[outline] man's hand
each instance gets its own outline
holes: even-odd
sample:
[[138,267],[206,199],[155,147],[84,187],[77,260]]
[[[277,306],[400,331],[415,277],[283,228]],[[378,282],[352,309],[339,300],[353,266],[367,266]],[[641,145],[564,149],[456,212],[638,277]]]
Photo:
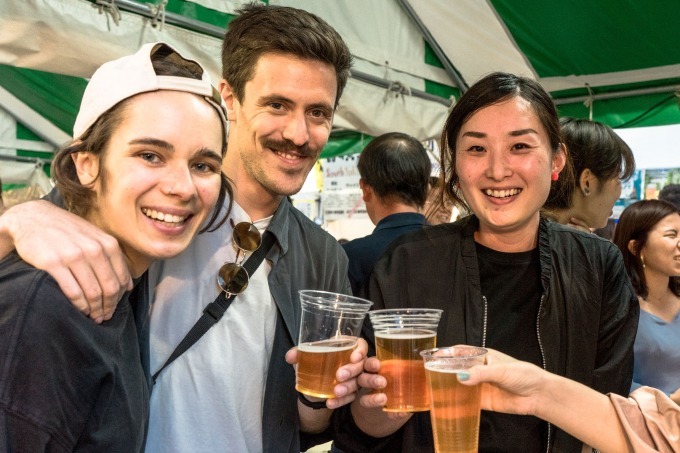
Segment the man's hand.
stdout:
[[22,259],[37,268],[48,272],[57,282],[63,292],[80,311],[99,322],[110,318],[124,292],[132,288],[132,280],[124,257],[116,240],[87,221],[60,208],[46,201],[39,200],[19,204],[9,209],[0,216],[0,254],[5,255],[11,251],[13,245]]
[[[352,402],[356,397],[358,387],[357,380],[357,376],[361,374],[368,349],[368,345],[364,339],[359,338],[356,347],[350,357],[350,363],[339,368],[336,373],[336,379],[338,383],[334,388],[335,398],[330,398],[326,400],[326,408],[329,410],[316,410],[309,408],[298,401],[298,410],[300,422],[300,429],[302,432],[313,433],[321,432],[329,426],[332,410]],[[286,361],[296,367],[299,360],[300,354],[296,346],[286,353]],[[311,397],[307,398],[312,401],[321,401],[321,400]]]
[[[329,398],[326,403],[329,409],[334,409],[352,402],[356,397],[356,393],[359,387],[357,381],[357,377],[362,373],[368,349],[368,345],[364,339],[359,338],[356,346],[350,357],[350,363],[339,368],[336,373],[336,380],[338,383],[334,388],[335,398]],[[295,347],[287,352],[286,357],[286,361],[291,364],[296,365],[299,360],[299,350]]]

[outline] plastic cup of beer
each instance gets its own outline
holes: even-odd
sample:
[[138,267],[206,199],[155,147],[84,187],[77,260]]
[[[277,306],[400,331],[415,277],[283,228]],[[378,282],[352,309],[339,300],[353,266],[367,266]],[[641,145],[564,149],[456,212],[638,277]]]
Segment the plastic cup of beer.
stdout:
[[390,412],[409,412],[426,411],[430,409],[429,389],[426,382],[423,360],[419,354],[423,350],[436,347],[436,333],[442,310],[437,309],[401,308],[370,311],[369,315],[375,337],[376,355],[381,364],[380,373],[387,381],[386,387],[380,391],[387,395],[387,402],[382,410]]
[[372,303],[367,300],[342,294],[312,290],[299,290],[301,306],[301,321],[298,348],[300,354],[297,369],[296,390],[310,396],[322,398],[334,398],[333,389],[337,383],[335,376],[337,369],[350,362],[350,355],[356,346],[357,340],[360,335],[363,321]]
[[470,386],[461,384],[458,380],[457,373],[468,369],[476,365],[484,364],[487,350],[481,347],[467,346],[454,346],[443,348],[436,348],[420,352],[424,362],[427,381],[430,389],[431,401],[430,415],[432,424],[435,448],[436,453],[474,453],[478,451],[481,393],[481,385]]

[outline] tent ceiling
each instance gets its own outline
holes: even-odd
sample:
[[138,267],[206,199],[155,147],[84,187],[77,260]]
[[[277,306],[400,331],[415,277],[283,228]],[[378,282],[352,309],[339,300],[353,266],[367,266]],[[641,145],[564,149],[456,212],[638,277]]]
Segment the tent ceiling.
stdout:
[[[486,73],[499,70],[535,77],[550,92],[564,115],[593,118],[616,127],[621,125],[644,126],[680,123],[680,110],[674,92],[680,91],[680,10],[676,0],[635,1],[631,0],[572,0],[568,2],[537,0],[370,0],[268,0],[272,3],[304,8],[326,19],[344,36],[355,58],[354,74],[343,97],[334,123],[337,127],[374,136],[392,130],[401,130],[423,139],[438,137],[451,99]],[[220,35],[242,0],[168,0],[166,9],[159,8],[161,0],[5,0],[0,3],[0,65],[0,76],[39,78],[35,72],[23,73],[17,67],[87,78],[102,62],[135,51],[142,42],[165,40],[204,63],[215,79],[219,78]],[[9,85],[24,86],[23,81],[0,79],[0,84],[40,112],[53,109],[72,117],[52,121],[68,133],[79,101],[71,98],[71,106],[37,108],[28,90],[13,90]],[[114,11],[94,3],[111,3],[120,5],[119,17]],[[61,78],[55,89],[62,90],[61,83],[68,84],[68,78]],[[55,93],[54,100],[64,103],[63,93]],[[53,97],[43,94],[43,103],[50,104]],[[82,90],[81,79],[73,84]]]

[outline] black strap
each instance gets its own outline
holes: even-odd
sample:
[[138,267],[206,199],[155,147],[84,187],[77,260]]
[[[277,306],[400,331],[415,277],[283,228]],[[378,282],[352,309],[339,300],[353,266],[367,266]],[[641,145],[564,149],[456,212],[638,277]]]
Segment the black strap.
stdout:
[[314,410],[325,409],[327,408],[326,404],[326,400],[315,402],[310,400],[302,393],[298,391],[297,390],[298,399],[303,405],[310,408]]
[[[230,295],[227,299],[226,294],[223,290],[215,300],[206,306],[201,317],[194,325],[178,345],[164,364],[152,377],[154,385],[158,375],[172,362],[191,347],[195,343],[215,324],[218,322],[230,306],[236,295]],[[247,259],[243,266],[249,276],[252,276],[275,242],[275,236],[266,230],[263,235],[261,246]]]

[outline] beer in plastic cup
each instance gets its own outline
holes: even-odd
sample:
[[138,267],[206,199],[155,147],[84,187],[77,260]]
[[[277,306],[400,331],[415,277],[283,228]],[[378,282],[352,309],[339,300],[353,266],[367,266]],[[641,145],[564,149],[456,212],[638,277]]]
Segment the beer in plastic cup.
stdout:
[[442,310],[432,309],[403,308],[370,311],[369,315],[375,336],[376,355],[381,364],[380,373],[387,381],[386,387],[380,391],[387,395],[387,403],[382,410],[392,412],[407,412],[426,411],[430,409],[429,390],[426,382],[423,361],[419,354],[423,350],[434,348],[436,344],[436,332]]
[[298,347],[300,354],[297,369],[296,390],[307,395],[322,398],[334,398],[333,388],[337,383],[335,376],[338,368],[348,363],[361,331],[363,320],[373,302],[346,295],[323,291],[303,290],[299,291],[302,311]]
[[427,381],[430,389],[431,403],[430,413],[436,453],[476,453],[478,448],[481,394],[481,385],[470,386],[461,384],[458,380],[457,373],[485,362],[486,349],[472,346],[454,346],[445,348],[437,348],[421,352],[425,366]]

